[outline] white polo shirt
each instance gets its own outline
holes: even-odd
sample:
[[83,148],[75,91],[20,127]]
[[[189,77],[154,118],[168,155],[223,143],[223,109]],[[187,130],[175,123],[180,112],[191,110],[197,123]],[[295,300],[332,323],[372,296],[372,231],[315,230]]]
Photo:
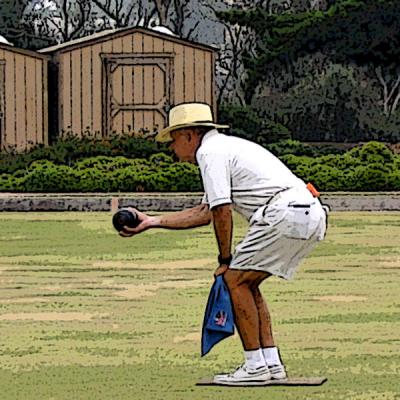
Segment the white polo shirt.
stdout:
[[255,210],[264,204],[279,191],[294,187],[305,187],[305,183],[290,171],[278,158],[258,144],[244,139],[219,133],[216,129],[212,129],[203,136],[201,144],[196,153],[196,158],[200,169],[205,192],[202,202],[208,204],[211,209],[217,205],[232,203],[235,209],[249,221]]

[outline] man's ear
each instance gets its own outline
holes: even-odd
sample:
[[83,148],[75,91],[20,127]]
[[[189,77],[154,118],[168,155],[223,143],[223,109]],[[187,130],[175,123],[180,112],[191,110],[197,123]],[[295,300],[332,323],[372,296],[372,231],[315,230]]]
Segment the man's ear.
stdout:
[[190,130],[185,133],[187,137],[188,141],[189,142],[190,142],[194,139],[195,135],[195,132],[192,130]]

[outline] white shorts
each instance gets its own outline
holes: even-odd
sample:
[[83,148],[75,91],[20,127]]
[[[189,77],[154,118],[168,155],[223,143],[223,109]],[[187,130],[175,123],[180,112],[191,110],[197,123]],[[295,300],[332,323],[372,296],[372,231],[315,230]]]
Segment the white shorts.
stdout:
[[327,212],[318,199],[314,198],[308,190],[304,188],[294,188],[283,191],[273,198],[271,202],[257,209],[250,220],[250,224],[247,234],[235,249],[230,268],[238,270],[255,270],[264,271],[286,279],[291,279],[300,263],[311,251],[318,242],[324,239],[327,226]]

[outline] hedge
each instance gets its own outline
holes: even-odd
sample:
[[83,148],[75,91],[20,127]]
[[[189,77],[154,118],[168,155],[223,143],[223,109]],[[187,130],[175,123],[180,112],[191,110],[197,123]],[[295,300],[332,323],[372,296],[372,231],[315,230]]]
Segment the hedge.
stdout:
[[13,173],[19,169],[23,169],[28,165],[35,161],[42,160],[48,160],[60,165],[73,165],[77,160],[99,156],[111,156],[115,157],[120,156],[128,158],[148,158],[152,155],[162,152],[167,154],[172,155],[167,146],[148,139],[129,136],[125,135],[99,139],[90,137],[84,137],[80,138],[72,135],[67,135],[57,140],[52,146],[46,147],[40,144],[25,152],[19,153],[12,151],[8,153],[0,152],[0,173]]
[[40,192],[92,192],[131,191],[201,191],[201,180],[198,168],[194,165],[187,163],[174,163],[172,158],[162,153],[152,156],[149,160],[143,159],[128,159],[124,157],[108,157],[102,156],[79,160],[71,166],[63,165],[58,165],[48,160],[41,160],[33,162],[26,170],[19,170],[12,174],[0,174],[0,191]]
[[[153,153],[147,158],[134,158],[105,156],[89,157],[75,160],[69,159],[67,164],[59,164],[51,160],[35,160],[26,167],[17,169],[12,172],[0,173],[0,191],[41,192],[86,192],[185,191],[202,191],[201,177],[197,166],[187,163],[176,163],[170,155],[163,153]],[[352,149],[343,154],[332,154],[315,157],[286,154],[279,158],[296,174],[304,180],[312,182],[321,191],[383,191],[400,190],[400,156],[395,154],[384,144],[377,142],[371,142]]]
[[341,155],[328,155],[317,157],[303,157],[290,154],[280,158],[294,173],[306,181],[310,181],[314,183],[316,187],[323,191],[359,191],[400,190],[399,180],[400,178],[400,156],[393,153],[388,147],[381,143],[377,142],[371,142],[354,148]]

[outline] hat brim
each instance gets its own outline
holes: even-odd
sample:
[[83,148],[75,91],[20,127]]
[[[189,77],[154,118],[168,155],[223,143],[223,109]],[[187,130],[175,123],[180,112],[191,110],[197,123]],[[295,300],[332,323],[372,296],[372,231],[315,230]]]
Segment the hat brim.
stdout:
[[228,125],[223,125],[217,124],[210,122],[192,122],[194,123],[190,123],[175,125],[168,127],[162,130],[155,136],[155,140],[159,142],[168,142],[173,140],[170,134],[174,131],[177,130],[190,127],[211,127],[223,129],[227,129],[231,127]]

